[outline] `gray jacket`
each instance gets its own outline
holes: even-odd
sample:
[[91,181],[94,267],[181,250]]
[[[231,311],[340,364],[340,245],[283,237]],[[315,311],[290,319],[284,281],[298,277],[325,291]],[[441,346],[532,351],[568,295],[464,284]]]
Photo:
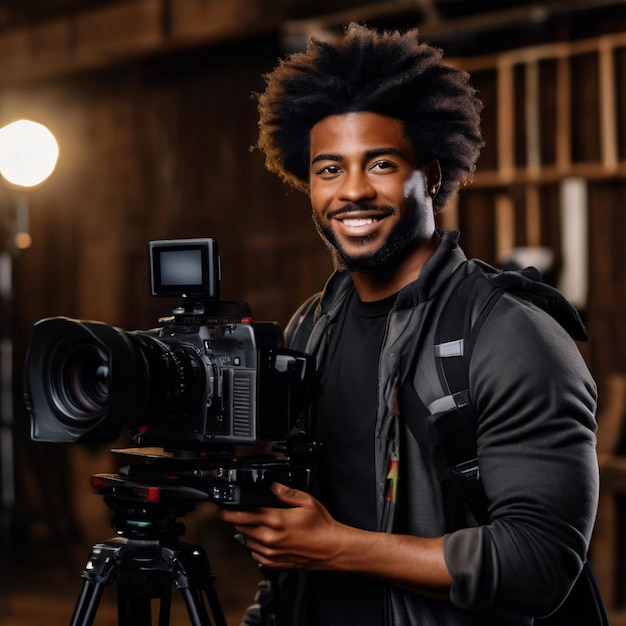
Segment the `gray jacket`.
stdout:
[[[489,506],[490,524],[482,526],[471,525],[446,534],[441,491],[432,459],[421,450],[396,400],[401,385],[412,384],[425,406],[436,399],[432,350],[438,307],[472,267],[457,244],[458,232],[443,232],[442,243],[416,280],[399,293],[389,317],[379,361],[379,382],[376,445],[378,530],[392,533],[398,526],[406,533],[427,537],[444,536],[444,556],[454,582],[449,598],[442,601],[411,594],[390,586],[387,590],[387,625],[447,626],[533,624],[532,616],[548,615],[561,603],[582,568],[592,531],[597,503],[598,473],[595,449],[595,426],[596,388],[574,341],[552,317],[534,305],[507,293],[501,297],[483,324],[473,350],[470,366],[470,395],[478,414],[478,459]],[[318,368],[324,368],[326,340],[348,293],[355,288],[348,273],[334,273],[321,296],[309,301],[293,316],[286,333],[289,345],[316,355]],[[390,464],[400,465],[402,507],[390,495]],[[303,323],[313,301],[317,308],[312,329]],[[296,588],[307,589],[303,579]],[[286,623],[300,623],[296,617]]]

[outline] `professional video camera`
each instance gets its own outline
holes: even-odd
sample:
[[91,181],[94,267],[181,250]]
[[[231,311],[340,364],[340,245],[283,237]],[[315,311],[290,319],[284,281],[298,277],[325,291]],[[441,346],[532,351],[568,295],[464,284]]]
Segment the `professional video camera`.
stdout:
[[[271,457],[234,457],[234,446],[279,441],[281,453],[288,456],[308,438],[304,412],[315,390],[314,362],[310,356],[283,348],[281,330],[274,322],[253,322],[247,303],[219,301],[220,265],[217,242],[212,239],[152,241],[148,246],[152,296],[182,297],[183,304],[173,310],[173,316],[159,320],[164,325],[151,330],[127,332],[103,323],[55,317],[35,323],[28,351],[26,366],[26,403],[31,416],[31,439],[52,442],[112,442],[125,427],[139,447],[122,451],[151,459],[148,467],[134,466],[120,470],[124,479],[155,480],[158,466],[163,468],[162,483],[169,483],[172,475],[176,476],[176,493],[184,486],[205,491],[206,498],[224,504],[243,506],[258,504],[263,496],[255,484],[266,486],[275,479],[303,489],[308,485],[308,468]],[[110,483],[118,478],[100,475],[92,480]]]
[[[133,460],[116,474],[97,474],[91,477],[92,487],[112,510],[116,538],[94,545],[82,575],[83,587],[72,617],[71,626],[91,626],[104,585],[117,581],[119,626],[149,626],[151,599],[161,598],[159,625],[168,623],[172,581],[182,592],[193,626],[210,625],[205,599],[209,602],[217,626],[226,624],[212,581],[212,573],[203,548],[178,541],[185,527],[176,520],[193,509],[198,501],[209,501],[231,507],[282,506],[269,489],[275,481],[303,490],[309,488],[309,455],[313,448],[305,413],[317,389],[313,357],[283,348],[281,331],[276,323],[253,322],[247,303],[219,301],[220,266],[217,243],[214,239],[154,241],[148,246],[152,295],[178,297],[184,301],[157,329],[129,332],[102,323],[57,317],[41,320],[34,327],[26,359],[24,396],[31,418],[31,439],[50,442],[110,442],[126,428],[138,447],[114,451]],[[237,453],[241,450],[260,448],[273,443],[270,454]]]

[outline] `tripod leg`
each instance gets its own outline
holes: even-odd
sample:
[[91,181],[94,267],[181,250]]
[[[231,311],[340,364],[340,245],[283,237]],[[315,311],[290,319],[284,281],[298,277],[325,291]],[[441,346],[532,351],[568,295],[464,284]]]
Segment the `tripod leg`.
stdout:
[[71,619],[70,626],[91,626],[93,622],[103,591],[103,584],[85,580],[84,582]]
[[171,589],[170,592],[161,597],[160,601],[160,605],[158,621],[158,626],[168,626],[170,618],[171,610]]
[[210,581],[201,587],[209,602],[215,622],[215,626],[227,626],[225,618],[218,596],[212,583]]
[[211,622],[207,611],[201,596],[189,587],[179,588],[184,599],[187,610],[190,620],[192,626],[211,626]]
[[121,585],[118,580],[117,590],[118,594],[118,626],[151,626],[152,620],[150,598],[144,595],[137,595],[135,589],[129,589],[125,585]]
[[93,622],[105,585],[110,583],[113,579],[119,563],[119,557],[123,552],[125,545],[124,539],[115,538],[106,542],[97,544],[93,546],[86,565],[82,573],[83,585],[72,616],[71,626],[91,626]]
[[212,626],[203,598],[204,596],[208,601],[216,626],[227,626],[218,596],[212,583],[214,577],[204,550],[198,546],[191,546],[187,544],[179,544],[178,549],[168,549],[167,553],[169,560],[172,565],[176,583],[182,594],[193,626]]

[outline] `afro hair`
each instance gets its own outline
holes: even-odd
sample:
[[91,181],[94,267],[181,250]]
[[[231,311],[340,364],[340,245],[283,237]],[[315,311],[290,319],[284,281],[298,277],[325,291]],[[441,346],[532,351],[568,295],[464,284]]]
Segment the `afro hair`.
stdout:
[[444,64],[440,50],[418,41],[418,30],[380,32],[353,22],[338,42],[331,43],[311,38],[305,51],[291,54],[266,76],[266,89],[259,97],[259,147],[265,155],[267,168],[289,184],[306,192],[309,184],[309,140],[311,128],[325,117],[352,112],[374,112],[400,120],[420,166],[437,158],[442,171],[442,184],[432,206],[439,212],[452,194],[471,180],[483,142],[480,127],[481,104],[468,82],[468,73]]

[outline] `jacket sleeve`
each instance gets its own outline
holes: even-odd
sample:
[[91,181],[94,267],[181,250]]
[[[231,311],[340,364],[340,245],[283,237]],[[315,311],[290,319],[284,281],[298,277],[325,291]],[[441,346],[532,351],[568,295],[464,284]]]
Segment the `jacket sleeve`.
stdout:
[[478,415],[478,454],[480,470],[489,504],[490,524],[480,527],[463,529],[445,536],[444,555],[454,581],[451,593],[451,602],[464,609],[494,608],[535,616],[547,615],[559,607],[583,566],[594,523],[598,493],[598,470],[595,449],[595,428],[596,388],[576,345],[554,319],[532,305],[504,295],[494,308],[481,329],[472,353],[470,368],[470,390]]

